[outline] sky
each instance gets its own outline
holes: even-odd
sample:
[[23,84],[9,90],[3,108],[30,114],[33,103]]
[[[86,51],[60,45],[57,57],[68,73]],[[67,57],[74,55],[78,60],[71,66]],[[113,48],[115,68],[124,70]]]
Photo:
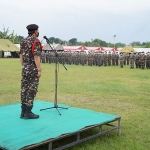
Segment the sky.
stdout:
[[[9,28],[10,32],[13,31],[19,35],[26,37],[27,35],[27,31],[26,26],[30,24],[35,24],[39,25],[39,30],[40,34],[39,39],[42,40],[43,36],[59,38],[63,40],[69,40],[76,37],[78,41],[86,42],[84,41],[90,41],[97,38],[107,42],[116,43],[120,42],[128,45],[134,41],[145,42],[150,41],[150,18],[149,20],[150,12],[150,0],[0,0],[0,31],[2,31],[4,26]],[[114,39],[114,34],[116,36]]]

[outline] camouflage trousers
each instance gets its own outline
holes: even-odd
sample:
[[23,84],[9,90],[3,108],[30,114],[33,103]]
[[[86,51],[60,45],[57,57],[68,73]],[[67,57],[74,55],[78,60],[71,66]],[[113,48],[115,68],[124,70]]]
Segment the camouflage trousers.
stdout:
[[26,105],[28,106],[32,106],[33,104],[34,98],[36,95],[38,88],[39,81],[39,77],[37,76],[38,72],[34,65],[30,65],[32,64],[28,65],[23,65],[22,72],[21,88],[21,103]]
[[144,69],[145,67],[145,61],[141,61],[141,68]]
[[120,59],[120,67],[123,68],[124,62],[124,60]]
[[112,64],[114,67],[115,63],[115,59],[112,59]]
[[133,70],[134,66],[134,59],[130,59],[130,68],[132,68]]

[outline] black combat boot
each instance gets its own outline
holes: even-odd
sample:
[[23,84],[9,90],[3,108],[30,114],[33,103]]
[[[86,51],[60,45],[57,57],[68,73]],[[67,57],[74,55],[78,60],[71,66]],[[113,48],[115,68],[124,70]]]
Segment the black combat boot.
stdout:
[[39,115],[37,115],[31,112],[33,106],[27,106],[25,111],[24,118],[25,119],[35,119],[39,118]]
[[21,113],[20,118],[24,118],[25,111],[26,109],[26,105],[24,104],[22,104],[21,109]]

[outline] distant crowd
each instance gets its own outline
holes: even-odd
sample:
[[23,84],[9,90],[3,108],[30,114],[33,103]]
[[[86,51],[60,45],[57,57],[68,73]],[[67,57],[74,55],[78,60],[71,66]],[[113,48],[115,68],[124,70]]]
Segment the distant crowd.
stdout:
[[122,69],[124,65],[130,65],[131,70],[132,69],[137,68],[146,69],[144,68],[150,69],[150,54],[148,51],[146,54],[143,52],[135,52],[137,53],[132,52],[128,53],[110,52],[107,53],[107,51],[102,52],[92,53],[92,52],[87,54],[82,52],[65,52],[65,51],[54,53],[56,52],[50,51],[52,52],[46,51],[42,51],[41,56],[41,62],[44,63],[54,63],[57,61],[59,61],[59,63],[73,65],[71,64],[77,65],[81,65],[83,66],[87,64],[89,66],[99,66],[97,67],[104,66],[120,66]]

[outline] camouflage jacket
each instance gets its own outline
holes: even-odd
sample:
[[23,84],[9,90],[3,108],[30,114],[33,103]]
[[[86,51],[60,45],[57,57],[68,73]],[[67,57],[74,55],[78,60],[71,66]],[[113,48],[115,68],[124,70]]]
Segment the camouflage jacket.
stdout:
[[37,42],[37,38],[36,38],[32,36],[29,36],[27,37],[21,41],[20,46],[20,54],[22,54],[23,62],[24,63],[26,63],[35,64],[34,57],[35,55],[40,56],[41,54],[41,49],[42,51],[41,44],[42,43],[38,42],[36,43],[34,47],[34,51],[32,51],[32,47],[35,42],[36,40]]

